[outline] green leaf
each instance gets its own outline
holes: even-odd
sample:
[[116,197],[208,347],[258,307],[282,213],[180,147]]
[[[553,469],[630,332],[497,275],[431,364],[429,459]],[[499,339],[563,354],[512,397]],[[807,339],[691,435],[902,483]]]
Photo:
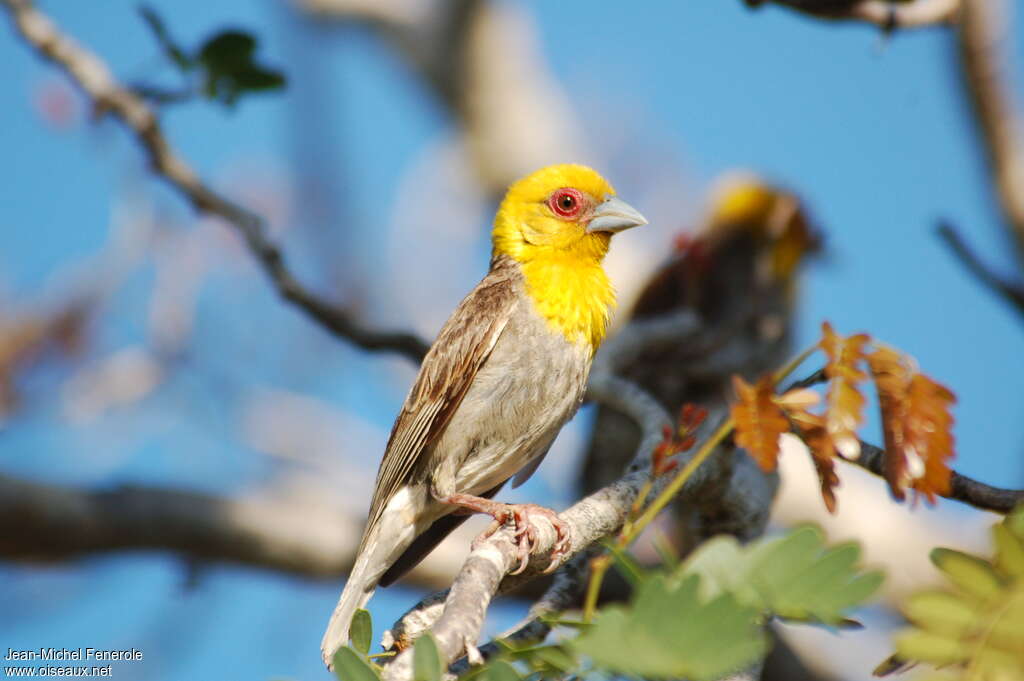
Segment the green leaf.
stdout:
[[257,66],[250,66],[236,71],[233,73],[235,82],[240,89],[251,91],[258,91],[275,89],[283,87],[286,83],[286,79],[280,72]]
[[1022,502],[1004,519],[1003,523],[1010,532],[1023,541],[1024,541],[1024,502]]
[[413,681],[440,681],[443,673],[441,658],[435,641],[431,633],[426,633],[416,640],[413,655]]
[[186,72],[194,68],[195,62],[173,39],[160,16],[150,6],[142,5],[138,9],[141,16],[167,56],[182,72]]
[[503,660],[497,660],[487,665],[481,677],[485,681],[521,681],[521,676],[512,665]]
[[861,572],[856,568],[860,555],[859,546],[853,543],[840,544],[830,549],[825,547],[823,535],[818,528],[806,525],[778,538],[761,540],[747,547],[741,547],[734,538],[720,537],[705,543],[681,566],[680,574],[698,574],[702,576],[702,596],[709,597],[730,592],[741,602],[757,609],[765,615],[775,615],[789,619],[818,622],[840,627],[847,622],[846,612],[867,600],[878,588],[884,579],[880,571]]
[[940,634],[954,636],[966,636],[983,621],[983,614],[978,608],[950,593],[934,591],[919,592],[910,597],[904,606],[904,612],[911,621],[918,623]]
[[757,660],[767,650],[767,640],[758,620],[758,610],[740,603],[730,594],[723,594],[706,602],[698,596],[700,577],[693,575],[673,584],[661,576],[651,576],[641,584],[631,608],[613,607],[601,611],[591,628],[572,644],[579,652],[590,657],[596,666],[632,676],[651,678],[690,678],[696,681],[709,681],[741,669]]
[[528,663],[532,669],[543,672],[550,671],[556,672],[561,676],[576,669],[580,665],[575,656],[562,645],[542,645],[519,648],[512,647],[506,643],[503,658],[510,661],[522,661]]
[[993,537],[996,548],[996,567],[1005,575],[1011,577],[1024,577],[1024,537],[1019,536],[1012,531],[1009,523],[1001,523],[993,526]]
[[550,645],[537,648],[533,651],[532,658],[534,662],[540,662],[547,667],[563,674],[570,672],[578,666],[578,661],[561,646]]
[[932,560],[948,579],[951,588],[943,591],[931,590],[915,594],[906,601],[903,609],[915,627],[900,633],[895,640],[896,653],[907,660],[928,662],[937,665],[965,665],[968,671],[962,678],[979,679],[1024,679],[1024,576],[1020,571],[1023,527],[1020,523],[1021,511],[1017,511],[992,529],[996,555],[994,562],[949,549],[937,549],[932,552]]
[[213,36],[199,50],[198,59],[205,71],[204,93],[209,97],[218,99],[228,105],[233,105],[240,96],[248,92],[255,92],[281,88],[287,83],[284,75],[277,71],[256,63],[253,58],[257,47],[257,39],[244,31],[228,30]]
[[365,655],[368,653],[371,644],[372,636],[372,619],[369,612],[364,609],[359,609],[353,615],[350,626],[350,638],[353,648]]
[[236,30],[228,30],[217,34],[205,42],[200,49],[198,56],[199,61],[212,73],[229,73],[250,65],[258,41],[250,34]]
[[960,662],[968,658],[969,650],[965,643],[950,636],[919,630],[909,630],[897,636],[896,641],[896,651],[903,658],[929,662],[938,665]]
[[931,552],[930,557],[932,561],[954,585],[966,594],[982,601],[987,601],[995,597],[1002,589],[1002,582],[990,563],[981,559],[955,550],[943,548],[936,548]]
[[351,648],[346,646],[341,648],[334,654],[333,663],[335,675],[340,681],[380,681],[379,677],[372,666]]

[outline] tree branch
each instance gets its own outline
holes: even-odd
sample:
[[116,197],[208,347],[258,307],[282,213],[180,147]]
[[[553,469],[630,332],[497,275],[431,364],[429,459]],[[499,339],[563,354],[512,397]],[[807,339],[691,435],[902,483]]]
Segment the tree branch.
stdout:
[[744,0],[748,6],[757,7],[769,2],[788,7],[802,13],[819,18],[833,20],[856,20],[876,25],[887,31],[903,28],[916,28],[955,23],[960,6],[960,0],[915,0],[911,2],[899,3],[886,0]]
[[1014,109],[1006,75],[1003,71],[1000,50],[1005,32],[1006,5],[998,0],[963,0],[963,8],[960,29],[957,33],[960,70],[963,85],[974,114],[974,119],[983,144],[985,158],[1008,229],[1016,247],[1019,261],[1024,265],[1024,143],[1020,129],[1020,116]]
[[[167,551],[191,563],[227,563],[276,571],[313,579],[337,579],[347,573],[353,563],[364,519],[336,507],[290,496],[279,498],[267,493],[229,498],[196,492],[144,486],[125,486],[104,490],[92,490],[20,480],[0,474],[0,558],[7,560],[57,562],[117,551]],[[458,559],[440,550],[422,563],[406,579],[424,588],[435,589],[447,584],[458,565]]]
[[971,248],[960,234],[949,223],[941,222],[938,228],[938,234],[968,271],[975,276],[978,280],[1012,305],[1019,314],[1024,315],[1024,283],[1016,282],[994,272]]
[[201,181],[188,164],[176,154],[163,135],[157,116],[144,100],[115,80],[102,60],[61,32],[48,17],[36,9],[29,0],[0,0],[10,15],[14,28],[37,53],[59,66],[92,102],[96,111],[113,116],[134,133],[155,172],[199,211],[225,219],[242,235],[249,249],[282,297],[295,305],[333,334],[367,350],[392,351],[417,362],[426,354],[427,343],[411,333],[379,331],[365,328],[347,314],[303,287],[286,267],[281,250],[266,237],[264,220],[254,213],[222,196]]
[[[1005,514],[1013,510],[1016,506],[1024,501],[1024,490],[1012,490],[995,487],[977,481],[953,471],[950,492],[943,497],[962,502],[975,508]],[[858,459],[852,462],[876,475],[884,477],[884,449],[861,441],[861,453]]]
[[438,98],[457,123],[476,178],[491,196],[500,196],[512,181],[539,167],[568,158],[586,158],[580,123],[570,107],[566,94],[543,57],[532,16],[514,3],[486,2],[479,0],[429,0],[388,3],[370,0],[290,0],[297,8],[326,21],[367,25],[388,42]]

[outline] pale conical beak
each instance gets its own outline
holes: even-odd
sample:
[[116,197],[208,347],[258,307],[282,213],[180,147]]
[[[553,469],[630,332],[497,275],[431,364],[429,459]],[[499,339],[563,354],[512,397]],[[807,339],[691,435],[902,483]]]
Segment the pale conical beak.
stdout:
[[615,197],[611,197],[596,207],[586,228],[587,233],[603,232],[614,233],[649,223],[641,213],[627,203]]

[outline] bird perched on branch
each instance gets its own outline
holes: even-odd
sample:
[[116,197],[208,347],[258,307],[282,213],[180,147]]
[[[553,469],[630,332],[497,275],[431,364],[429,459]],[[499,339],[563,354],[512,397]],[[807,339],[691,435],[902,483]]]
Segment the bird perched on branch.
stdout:
[[[726,175],[714,188],[703,226],[694,234],[677,236],[674,251],[646,283],[629,316],[633,320],[648,320],[689,310],[699,319],[699,329],[691,337],[645,353],[619,371],[648,391],[673,414],[684,404],[695,403],[710,410],[713,424],[732,398],[731,375],[737,373],[751,380],[781,365],[790,354],[790,333],[794,322],[797,287],[802,266],[820,250],[820,236],[799,197],[747,173]],[[589,493],[620,477],[634,455],[640,439],[639,429],[627,418],[603,406],[599,408],[580,475],[582,492]],[[731,530],[729,518],[697,518],[684,521],[688,534],[726,532]],[[708,489],[709,499],[722,490]]]
[[513,487],[525,481],[537,468],[563,424],[576,412],[584,394],[592,358],[605,334],[615,293],[601,264],[614,233],[647,223],[641,214],[617,197],[611,185],[592,169],[577,165],[560,165],[542,169],[512,184],[497,212],[492,233],[493,248],[489,272],[452,313],[425,358],[417,378],[395,422],[378,473],[367,522],[354,566],[322,640],[322,655],[329,668],[337,649],[347,642],[351,616],[367,602],[378,585],[387,586],[420,561],[471,512],[491,515],[495,521],[485,536],[507,522],[513,522],[522,570],[536,539],[530,516],[546,515],[558,534],[557,552],[564,552],[569,545],[566,529],[553,512],[535,505],[508,505],[491,499],[513,477]]

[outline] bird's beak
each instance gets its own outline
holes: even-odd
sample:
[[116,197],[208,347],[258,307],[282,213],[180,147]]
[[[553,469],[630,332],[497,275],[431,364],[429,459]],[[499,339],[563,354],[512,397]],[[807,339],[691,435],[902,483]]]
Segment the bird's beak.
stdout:
[[586,228],[587,233],[603,232],[614,233],[630,228],[648,223],[641,213],[627,203],[615,197],[611,197],[596,207]]

